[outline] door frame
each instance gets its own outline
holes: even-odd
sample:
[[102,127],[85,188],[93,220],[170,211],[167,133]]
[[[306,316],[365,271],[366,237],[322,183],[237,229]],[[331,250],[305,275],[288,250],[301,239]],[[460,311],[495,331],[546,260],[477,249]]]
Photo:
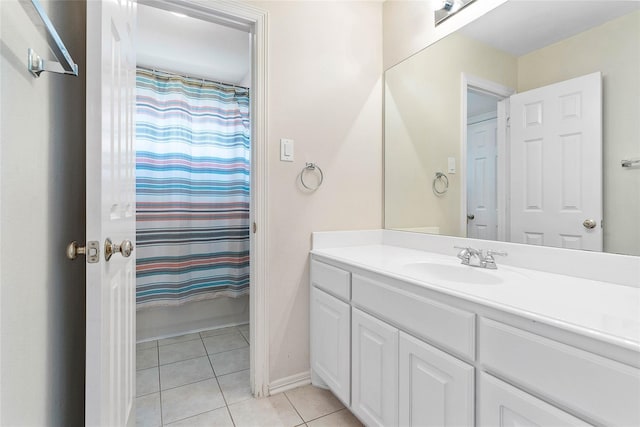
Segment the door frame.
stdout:
[[268,256],[267,234],[268,214],[267,196],[268,182],[267,130],[268,26],[268,12],[243,2],[229,1],[183,0],[139,0],[139,3],[161,9],[185,14],[203,20],[246,31],[251,35],[251,123],[251,184],[250,223],[257,225],[250,234],[251,245],[250,256],[250,378],[252,394],[257,397],[267,396],[269,392],[269,320],[267,302]]
[[[496,102],[507,99],[517,91],[501,84],[463,72],[461,72],[461,84],[460,161],[459,169],[460,173],[460,213],[459,232],[461,237],[467,237],[467,147],[467,128],[468,124],[467,115],[468,102],[467,91],[471,89],[496,97]],[[499,109],[497,117],[498,122],[497,149],[499,160],[496,166],[496,178],[499,183],[497,187],[498,211],[498,240],[501,240],[501,224],[504,230],[504,221],[505,197],[506,193],[504,185],[499,185],[505,182],[504,172],[506,139],[507,135],[501,129],[507,130],[506,118]]]

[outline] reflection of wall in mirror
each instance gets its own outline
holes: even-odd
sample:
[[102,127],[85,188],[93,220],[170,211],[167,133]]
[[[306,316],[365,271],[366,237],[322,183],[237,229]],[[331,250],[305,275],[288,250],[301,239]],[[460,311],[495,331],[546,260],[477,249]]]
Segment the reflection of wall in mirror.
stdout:
[[604,248],[607,252],[640,255],[640,224],[637,220],[640,209],[640,174],[620,168],[620,159],[640,154],[640,70],[640,12],[635,12],[606,23],[565,40],[516,58],[455,33],[387,71],[385,101],[385,227],[390,228],[440,226],[442,234],[459,235],[458,226],[460,181],[453,175],[448,198],[434,200],[427,190],[434,171],[446,168],[446,157],[454,155],[459,159],[460,135],[460,73],[463,72],[510,87],[515,87],[519,92],[598,71],[603,72],[604,112],[603,124],[604,134],[603,140],[605,209]]
[[516,88],[517,62],[515,57],[462,35],[456,33],[436,43],[427,50],[386,72],[385,113],[385,139],[388,148],[392,143],[393,149],[385,149],[385,227],[392,228],[439,226],[442,235],[460,235],[460,209],[461,183],[458,175],[449,174],[449,190],[443,197],[437,197],[431,190],[431,183],[435,172],[447,170],[447,157],[456,157],[460,169],[461,112],[461,70],[466,73],[510,87]]
[[640,255],[640,175],[639,171],[625,170],[619,166],[622,158],[640,156],[640,10],[518,58],[518,92],[524,91],[598,71],[603,72],[603,135],[604,185],[604,248],[606,252]]

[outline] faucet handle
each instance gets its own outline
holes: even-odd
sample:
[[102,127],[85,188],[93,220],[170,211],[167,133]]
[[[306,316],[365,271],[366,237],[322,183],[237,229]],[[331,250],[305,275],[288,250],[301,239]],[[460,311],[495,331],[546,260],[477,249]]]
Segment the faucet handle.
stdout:
[[458,256],[459,258],[467,256],[470,254],[470,249],[472,248],[468,247],[455,246],[453,247],[457,249],[461,249],[461,250],[458,254]]
[[503,251],[487,250],[486,255],[484,258],[484,267],[488,269],[497,269],[497,266],[495,262],[494,255],[505,256],[507,256],[507,253]]
[[454,246],[454,248],[459,249],[461,249],[457,256],[462,262],[462,264],[467,265],[469,264],[471,256],[471,249],[470,247],[466,247]]
[[508,254],[508,253],[504,251],[488,250],[487,249],[486,256],[489,257],[495,255],[503,256],[507,256]]

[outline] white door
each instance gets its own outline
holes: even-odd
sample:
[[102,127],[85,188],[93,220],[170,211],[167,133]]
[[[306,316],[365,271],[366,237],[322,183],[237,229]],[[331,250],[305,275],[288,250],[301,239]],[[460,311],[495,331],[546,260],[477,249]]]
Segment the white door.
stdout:
[[[126,241],[135,242],[135,160],[134,156],[135,62],[134,38],[136,5],[132,0],[87,1],[86,128],[86,240],[99,243],[99,261],[87,263],[86,278],[86,424],[92,426],[122,426],[135,424],[135,256],[124,256],[128,251]],[[117,246],[121,244],[122,253],[116,253],[107,261],[105,251],[107,239],[111,239]]]
[[398,330],[387,324],[354,308],[352,314],[352,411],[368,426],[393,427],[398,425]]
[[559,409],[540,400],[481,371],[479,378],[479,383],[477,400],[478,404],[478,414],[477,425],[481,427],[508,427],[573,426],[588,427],[588,424]]
[[350,406],[350,364],[351,360],[350,349],[350,305],[320,290],[314,286],[311,291],[311,366],[313,371],[328,385],[331,390],[346,406]]
[[514,242],[568,248],[602,251],[602,90],[601,75],[599,72],[511,96],[510,122],[511,126],[510,157],[510,240]]
[[433,427],[474,426],[474,367],[463,362],[407,334],[400,332],[399,345],[399,422],[400,426]]
[[467,127],[467,171],[467,237],[491,240],[497,240],[497,192],[496,177],[497,155],[497,119],[494,118],[471,124]]

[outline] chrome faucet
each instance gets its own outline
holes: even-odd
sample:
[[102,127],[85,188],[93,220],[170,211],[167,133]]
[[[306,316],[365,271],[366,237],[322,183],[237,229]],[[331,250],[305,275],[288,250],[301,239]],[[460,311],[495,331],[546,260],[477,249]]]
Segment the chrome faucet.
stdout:
[[461,260],[461,264],[470,266],[491,269],[497,269],[497,266],[495,262],[494,255],[507,256],[506,252],[491,250],[487,250],[486,255],[485,255],[483,250],[479,250],[469,247],[462,247],[454,246],[454,248],[461,249],[457,256]]

